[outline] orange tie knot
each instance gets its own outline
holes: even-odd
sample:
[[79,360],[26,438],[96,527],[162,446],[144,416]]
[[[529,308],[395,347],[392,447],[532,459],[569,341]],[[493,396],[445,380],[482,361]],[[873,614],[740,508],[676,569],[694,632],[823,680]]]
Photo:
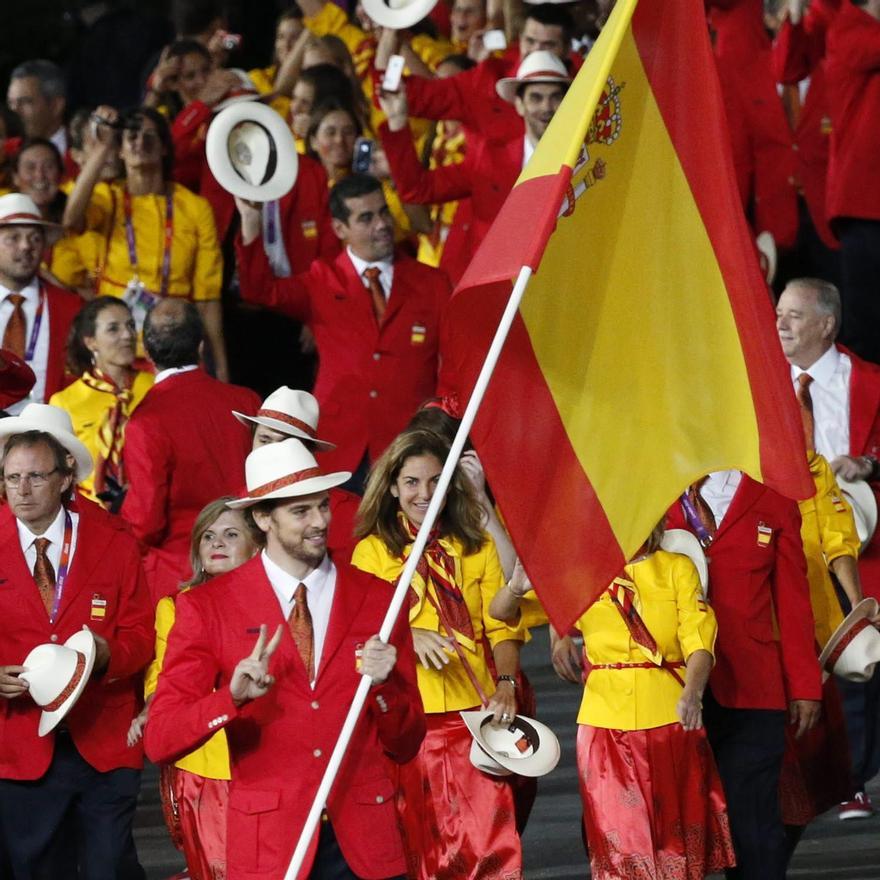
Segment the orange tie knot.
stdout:
[[801,387],[805,389],[814,381],[812,376],[807,373],[801,373],[798,377],[798,381]]

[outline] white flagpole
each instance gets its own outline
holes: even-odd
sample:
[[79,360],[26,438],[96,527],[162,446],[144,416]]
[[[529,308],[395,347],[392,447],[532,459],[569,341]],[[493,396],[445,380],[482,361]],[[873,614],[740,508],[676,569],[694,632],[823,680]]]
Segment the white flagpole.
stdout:
[[[401,575],[388,611],[379,632],[382,641],[387,642],[404,601],[417,565],[422,555],[457,464],[504,345],[532,272],[531,267],[523,266],[520,271],[469,401],[440,477],[433,497]],[[283,880],[296,880],[319,822],[321,814],[367,697],[372,680],[365,676],[361,680],[320,784],[286,873]]]

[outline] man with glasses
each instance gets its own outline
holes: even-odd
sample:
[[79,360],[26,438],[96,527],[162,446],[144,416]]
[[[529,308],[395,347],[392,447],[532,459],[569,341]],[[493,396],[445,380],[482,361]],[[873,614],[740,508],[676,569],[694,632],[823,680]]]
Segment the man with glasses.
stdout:
[[[0,510],[0,709],[0,740],[9,746],[0,750],[0,842],[16,880],[77,875],[84,880],[115,880],[130,859],[131,833],[142,764],[141,748],[126,746],[126,730],[140,707],[140,672],[152,655],[152,618],[137,544],[121,524],[86,501],[74,502],[73,484],[89,475],[93,466],[88,450],[75,438],[68,414],[55,407],[31,403],[20,416],[1,420],[3,506]],[[82,695],[58,726],[44,736],[37,734],[42,711],[30,694],[21,663],[35,646],[46,643],[62,645],[83,627],[91,630],[97,643],[94,669]]]

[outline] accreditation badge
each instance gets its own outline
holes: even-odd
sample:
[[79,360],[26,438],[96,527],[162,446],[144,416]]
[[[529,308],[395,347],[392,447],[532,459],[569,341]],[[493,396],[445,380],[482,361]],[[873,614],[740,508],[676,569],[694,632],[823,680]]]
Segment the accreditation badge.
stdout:
[[425,343],[427,330],[426,326],[419,324],[413,324],[411,330],[411,345],[420,345]]
[[759,522],[757,528],[757,546],[766,548],[770,544],[772,537],[773,529],[762,522]]
[[91,601],[90,620],[103,620],[106,615],[107,601],[103,595],[99,593],[94,593]]
[[313,220],[303,220],[301,223],[301,230],[304,238],[309,239],[315,239],[318,235],[317,223]]
[[834,494],[830,496],[834,508],[836,512],[841,513],[845,513],[847,510],[846,504],[841,496]]

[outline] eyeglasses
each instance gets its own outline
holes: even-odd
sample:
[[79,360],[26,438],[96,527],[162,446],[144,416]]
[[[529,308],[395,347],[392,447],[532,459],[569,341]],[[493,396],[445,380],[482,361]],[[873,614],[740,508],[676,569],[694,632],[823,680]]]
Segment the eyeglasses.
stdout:
[[44,486],[51,475],[57,472],[57,467],[52,470],[47,472],[31,472],[24,474],[9,474],[3,476],[3,481],[7,487],[17,489],[26,480],[32,488]]

